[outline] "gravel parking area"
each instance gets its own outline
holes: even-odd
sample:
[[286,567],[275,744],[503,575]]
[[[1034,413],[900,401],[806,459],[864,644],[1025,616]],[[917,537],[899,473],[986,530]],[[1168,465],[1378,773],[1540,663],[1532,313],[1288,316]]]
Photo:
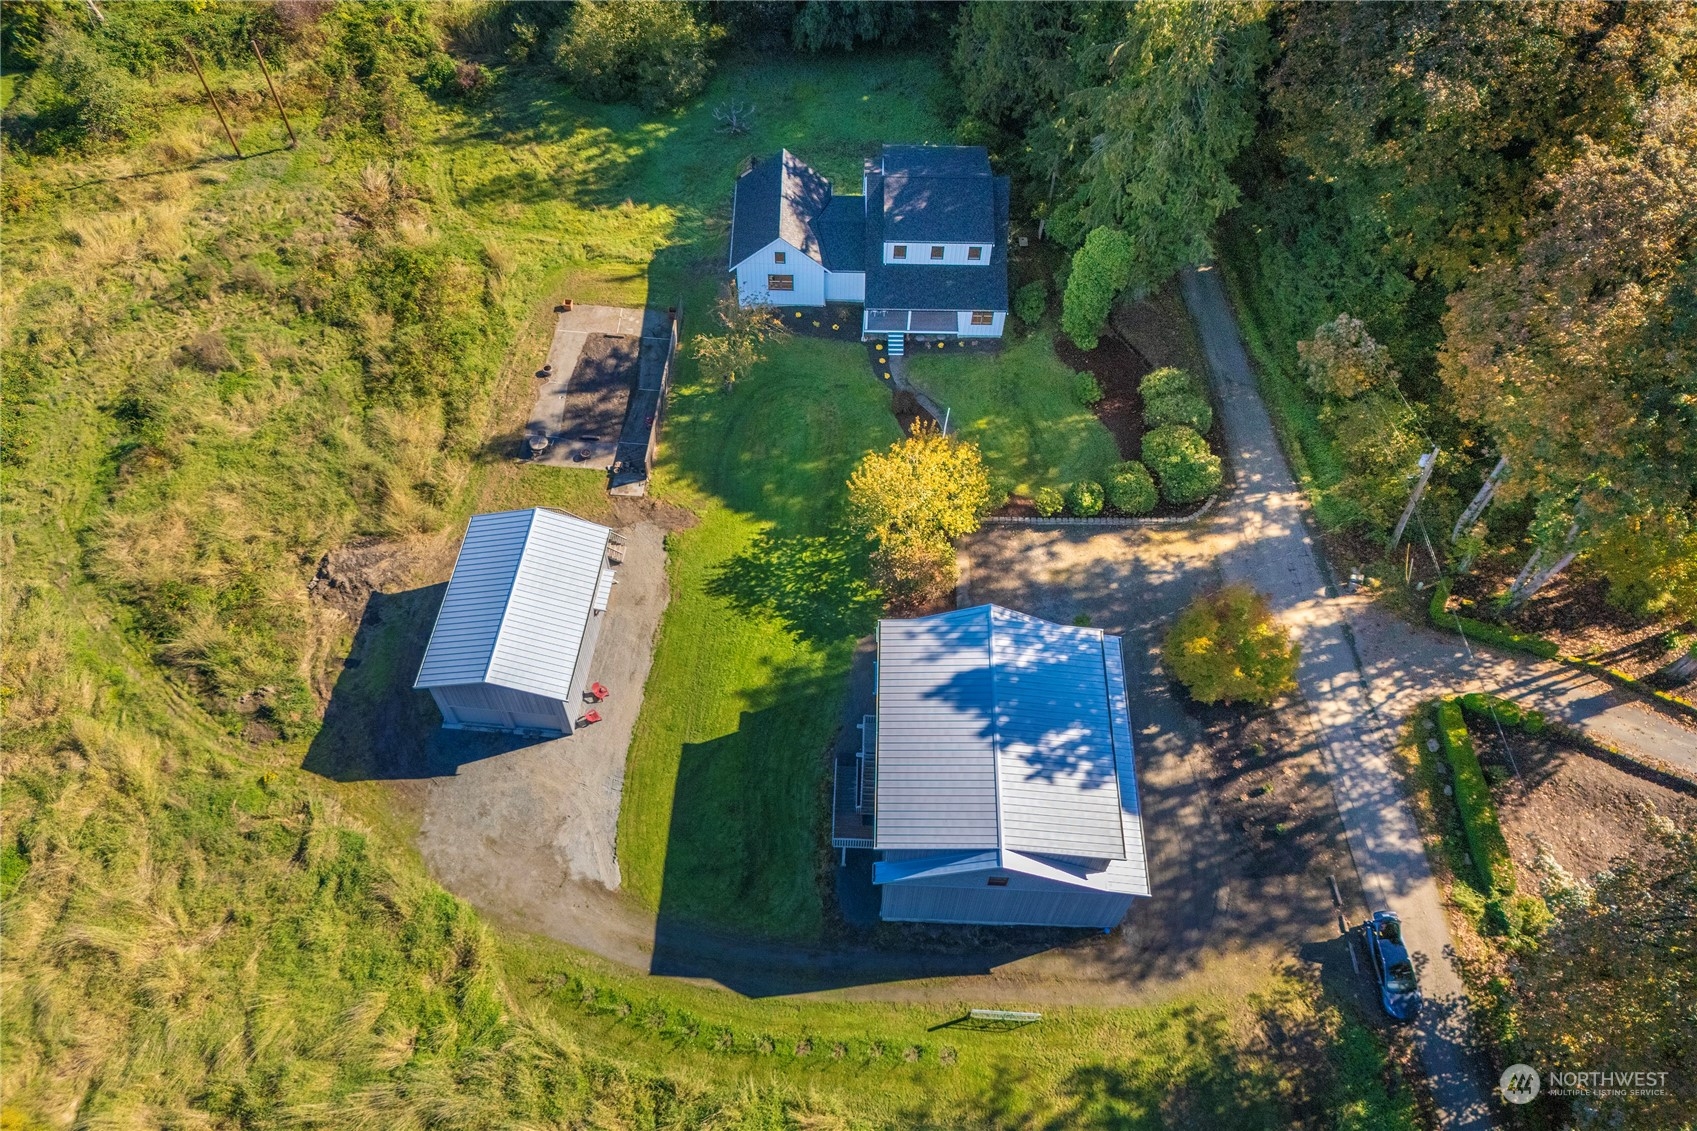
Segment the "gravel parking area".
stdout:
[[613,694],[597,708],[604,720],[571,735],[461,764],[454,775],[431,778],[424,787],[419,847],[430,869],[445,886],[495,918],[542,933],[565,907],[592,897],[583,887],[618,890],[620,879],[614,844],[627,749],[640,706],[659,620],[668,596],[661,528],[648,522],[621,531],[628,545],[593,662],[593,676],[608,686]]

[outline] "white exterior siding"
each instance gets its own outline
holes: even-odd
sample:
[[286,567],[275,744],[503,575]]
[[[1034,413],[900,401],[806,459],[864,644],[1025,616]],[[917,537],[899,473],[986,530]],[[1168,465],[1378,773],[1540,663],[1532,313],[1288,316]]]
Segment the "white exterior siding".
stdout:
[[847,302],[860,303],[864,301],[866,276],[863,272],[839,272],[825,271],[823,293],[825,302]]
[[488,684],[430,688],[431,693],[443,717],[444,726],[450,729],[489,729],[507,731],[521,730],[553,734],[570,734],[571,724],[566,705],[558,700]]
[[[826,303],[825,282],[827,272],[819,263],[785,241],[779,238],[737,265],[735,271],[740,305],[771,304],[781,306],[822,306]],[[775,292],[768,290],[769,275],[791,275],[794,280],[794,290]],[[780,264],[775,257],[777,253],[783,253],[786,259]]]
[[998,338],[1003,334],[1006,313],[999,311],[993,312],[993,322],[989,325],[972,325],[972,311],[959,311],[957,313],[958,325],[957,334],[962,337],[975,337]]
[[[941,243],[937,241],[917,242],[888,241],[883,244],[883,263],[890,264],[985,266],[989,266],[992,259],[994,244],[988,241],[977,243]],[[932,259],[931,249],[937,246],[943,247],[945,253],[941,259]],[[894,249],[898,246],[905,246],[907,250],[906,258],[895,258]],[[972,246],[980,248],[980,258],[976,260],[969,259],[969,250]]]

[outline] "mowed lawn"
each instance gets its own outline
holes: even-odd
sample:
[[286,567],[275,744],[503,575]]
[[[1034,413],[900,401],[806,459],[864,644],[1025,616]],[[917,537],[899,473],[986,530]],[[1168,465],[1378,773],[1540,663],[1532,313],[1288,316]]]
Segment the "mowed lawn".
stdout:
[[617,841],[623,884],[635,897],[669,917],[715,922],[749,932],[805,938],[818,932],[822,916],[816,869],[825,747],[838,723],[854,641],[871,630],[879,608],[866,583],[865,550],[840,532],[846,477],[864,453],[900,438],[886,389],[872,378],[860,347],[792,337],[730,393],[695,382],[675,391],[657,476],[659,493],[696,511],[700,524],[669,536],[671,593],[629,758]]
[[1062,488],[1083,479],[1101,480],[1109,467],[1120,459],[1113,437],[1076,394],[1077,375],[1057,359],[1047,331],[1023,338],[1011,337],[1005,350],[993,357],[965,351],[917,349],[908,362],[911,382],[949,409],[950,431],[978,443],[991,469],[1013,492],[1027,496],[1042,486]]

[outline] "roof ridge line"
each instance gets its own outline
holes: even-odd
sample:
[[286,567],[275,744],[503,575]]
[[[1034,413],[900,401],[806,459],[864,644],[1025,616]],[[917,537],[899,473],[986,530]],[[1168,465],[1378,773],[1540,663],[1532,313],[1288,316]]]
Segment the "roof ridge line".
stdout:
[[994,788],[996,823],[996,849],[1000,863],[1002,853],[1007,851],[1006,843],[1003,792],[1001,788],[1001,773],[1002,769],[999,698],[997,692],[996,633],[996,613],[998,606],[992,603],[986,606],[988,626],[987,639],[987,663],[990,679],[990,691],[992,778]]
[[[1107,693],[1108,721],[1107,729],[1111,755],[1110,770],[1113,776],[1115,800],[1119,816],[1115,823],[1120,845],[1120,860],[1127,860],[1129,855],[1126,843],[1124,823],[1124,798],[1119,777],[1119,755],[1114,714],[1114,686],[1108,658],[1107,633],[1097,629],[1097,638],[1104,676],[1104,688]],[[1129,689],[1126,693],[1126,709],[1128,732],[1130,724],[1129,701]],[[1123,688],[1123,669],[1124,663],[1122,654],[1121,660]]]
[[500,654],[502,641],[512,606],[513,596],[517,588],[516,582],[529,551],[538,513],[542,507],[528,508],[529,517],[523,542],[508,581],[499,623],[484,666],[482,677],[483,682],[490,683],[495,659]]

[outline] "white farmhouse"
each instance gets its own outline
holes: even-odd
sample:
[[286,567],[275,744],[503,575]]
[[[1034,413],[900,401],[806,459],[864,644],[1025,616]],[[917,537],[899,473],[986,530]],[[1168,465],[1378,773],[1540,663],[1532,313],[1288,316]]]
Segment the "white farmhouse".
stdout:
[[817,306],[838,302],[862,304],[862,336],[888,335],[892,353],[900,354],[906,334],[966,338],[1000,338],[1009,306],[1007,276],[1009,179],[993,176],[983,147],[886,145],[877,160],[866,163],[861,196],[834,195],[830,182],[786,150],[753,166],[737,182],[729,265],[742,305]]

